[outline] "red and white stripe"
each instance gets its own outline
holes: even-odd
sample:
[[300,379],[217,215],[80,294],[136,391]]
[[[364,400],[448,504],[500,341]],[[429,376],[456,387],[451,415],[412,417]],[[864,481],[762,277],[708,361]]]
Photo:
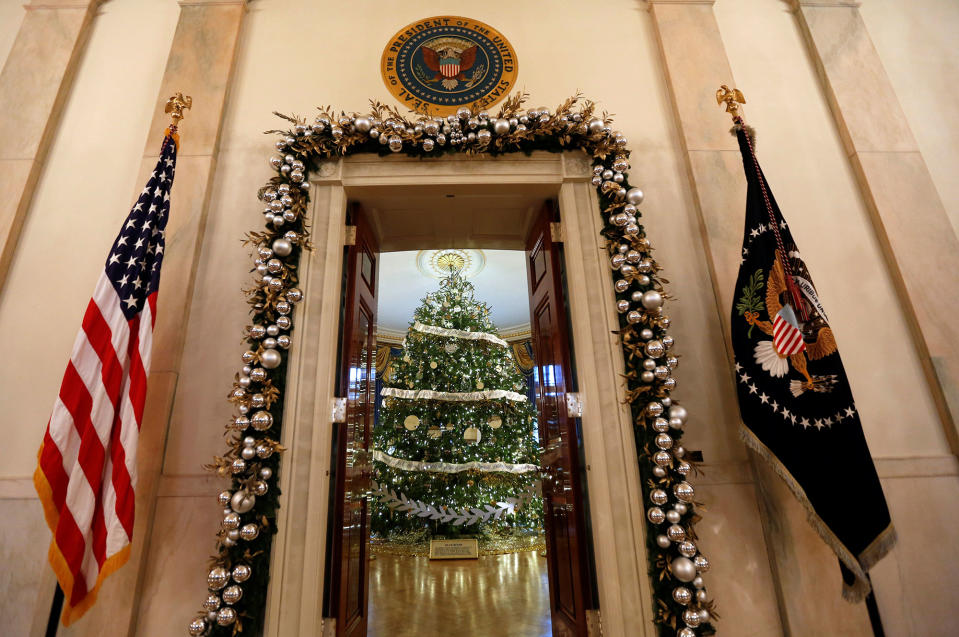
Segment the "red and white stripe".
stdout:
[[121,300],[107,275],[103,272],[90,301],[75,343],[39,454],[39,464],[35,477],[54,536],[49,555],[69,603],[64,606],[63,619],[67,625],[71,614],[79,616],[92,604],[103,578],[126,562],[133,533],[137,441],[144,409],[156,304],[156,291],[149,296],[141,312],[128,321],[120,307]]
[[777,314],[773,323],[773,343],[778,354],[783,357],[790,356],[805,350],[805,344],[794,313],[790,305],[785,305]]
[[455,63],[444,63],[440,64],[440,72],[444,77],[449,78],[455,78],[459,74],[460,70],[460,66],[459,61]]

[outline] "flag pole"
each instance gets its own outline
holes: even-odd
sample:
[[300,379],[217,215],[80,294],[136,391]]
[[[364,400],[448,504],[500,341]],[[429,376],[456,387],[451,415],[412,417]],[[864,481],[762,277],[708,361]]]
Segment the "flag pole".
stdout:
[[[777,244],[777,258],[783,269],[786,286],[803,321],[808,321],[808,313],[801,299],[800,292],[793,278],[792,270],[780,234],[780,229],[766,189],[766,183],[761,171],[756,157],[752,138],[740,111],[740,106],[746,103],[745,97],[740,90],[723,85],[716,91],[716,100],[719,105],[725,104],[725,110],[731,115],[734,125],[741,128],[745,137],[758,182],[761,188],[766,208],[770,218],[770,226],[775,236]],[[870,624],[874,637],[884,637],[884,630],[871,581],[867,572],[866,578],[871,588],[865,599]]]
[[776,239],[778,250],[778,260],[783,270],[786,286],[792,300],[794,308],[804,323],[809,320],[809,315],[794,277],[785,247],[781,237],[779,225],[772,207],[766,187],[766,183],[759,166],[755,153],[752,138],[740,113],[740,105],[747,103],[742,92],[735,88],[731,89],[726,85],[722,85],[716,92],[717,104],[726,104],[726,112],[730,113],[735,125],[741,127],[746,138],[752,161],[761,190],[770,221],[770,227]]
[[[172,139],[178,151],[179,143],[178,126],[184,117],[184,110],[192,108],[192,96],[184,96],[182,92],[178,92],[167,100],[165,107],[165,112],[171,115],[171,123],[164,133],[164,138],[160,153],[161,157],[167,149],[167,145]],[[65,601],[65,593],[58,580],[55,586],[54,594],[52,599],[45,632],[45,637],[56,637]]]

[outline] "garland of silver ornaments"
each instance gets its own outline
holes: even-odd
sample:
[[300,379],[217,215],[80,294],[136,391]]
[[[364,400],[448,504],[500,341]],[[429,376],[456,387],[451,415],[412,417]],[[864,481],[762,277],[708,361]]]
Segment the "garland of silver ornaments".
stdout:
[[512,514],[522,508],[540,492],[542,486],[538,482],[530,489],[514,497],[510,497],[493,505],[487,504],[481,506],[458,509],[442,505],[432,505],[408,497],[403,493],[389,488],[372,480],[371,496],[377,498],[392,510],[404,512],[410,515],[459,526],[499,520],[503,514]]
[[207,467],[233,482],[217,499],[223,514],[207,576],[208,594],[187,630],[193,636],[256,633],[262,624],[269,573],[269,557],[279,493],[276,481],[286,367],[284,351],[290,347],[294,305],[302,299],[296,274],[300,251],[309,247],[305,215],[308,201],[308,172],[320,162],[359,152],[435,157],[448,153],[496,155],[513,152],[582,150],[594,160],[592,182],[598,192],[621,327],[620,336],[627,365],[626,398],[632,409],[648,523],[648,554],[655,601],[655,619],[663,636],[693,637],[715,633],[710,621],[717,617],[701,576],[710,564],[697,548],[694,524],[699,518],[692,485],[686,479],[693,466],[680,442],[688,412],[669,396],[677,381],[671,374],[678,363],[663,306],[666,297],[650,242],[638,220],[643,193],[628,183],[629,153],[626,136],[611,129],[611,117],[595,113],[595,104],[576,95],[551,112],[547,107],[522,110],[526,93],[509,97],[496,115],[464,107],[446,118],[415,114],[411,121],[392,108],[371,100],[369,113],[336,113],[324,107],[313,121],[277,114],[292,124],[291,130],[275,130],[277,154],[268,161],[275,174],[259,192],[266,227],[248,233],[246,243],[253,248],[254,281],[246,292],[253,321],[244,334],[246,344],[229,398],[237,410],[227,426],[227,450]]

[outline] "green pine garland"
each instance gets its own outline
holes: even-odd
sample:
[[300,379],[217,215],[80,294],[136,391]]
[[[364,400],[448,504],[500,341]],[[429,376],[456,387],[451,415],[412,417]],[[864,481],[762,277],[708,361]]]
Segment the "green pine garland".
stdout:
[[[256,282],[247,292],[253,319],[244,336],[249,346],[229,397],[238,410],[227,429],[228,450],[208,467],[220,475],[232,477],[231,488],[218,496],[224,511],[224,525],[217,534],[217,551],[208,564],[210,592],[201,612],[189,625],[190,635],[254,634],[261,631],[269,576],[269,557],[279,497],[277,476],[286,370],[284,346],[289,347],[291,305],[303,296],[296,286],[296,265],[307,240],[308,173],[318,162],[357,153],[402,154],[419,157],[438,157],[448,153],[495,155],[516,152],[583,150],[594,159],[594,177],[615,277],[622,341],[627,368],[626,399],[631,404],[645,506],[648,512],[647,550],[654,593],[654,615],[662,637],[708,635],[715,632],[709,620],[718,616],[704,589],[679,581],[669,566],[679,563],[681,548],[695,555],[698,572],[708,570],[708,563],[695,546],[696,503],[685,479],[692,467],[679,450],[685,411],[671,401],[670,391],[675,384],[670,372],[678,360],[668,350],[672,340],[666,333],[669,321],[655,300],[664,296],[658,268],[635,207],[643,197],[626,180],[629,153],[625,136],[610,130],[611,117],[595,114],[595,104],[576,95],[551,112],[546,107],[521,111],[527,94],[511,96],[495,116],[465,108],[446,120],[420,116],[413,122],[391,107],[372,101],[369,115],[335,113],[323,107],[312,125],[295,116],[277,115],[293,124],[292,130],[267,132],[281,135],[276,147],[285,154],[269,159],[277,173],[258,193],[267,206],[265,231],[248,233],[247,243],[254,247]],[[251,509],[238,513],[230,503],[237,493],[249,503],[249,494],[259,492]],[[256,528],[255,540],[236,539],[230,528],[238,516],[240,529]],[[683,536],[690,544],[662,540],[668,527],[676,540]],[[649,498],[662,496],[668,503],[656,508]],[[660,520],[660,515],[676,516],[676,523]],[[253,452],[242,451],[251,437]],[[692,598],[680,604],[673,595]],[[678,501],[677,492],[690,503]]]

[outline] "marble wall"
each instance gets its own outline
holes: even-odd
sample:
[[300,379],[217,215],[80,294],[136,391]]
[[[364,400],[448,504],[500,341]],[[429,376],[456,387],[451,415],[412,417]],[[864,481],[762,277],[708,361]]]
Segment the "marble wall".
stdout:
[[[863,610],[841,602],[835,562],[779,482],[756,478],[736,433],[737,413],[723,330],[738,258],[744,183],[722,179],[691,186],[685,134],[693,127],[727,153],[717,155],[730,175],[740,175],[737,156],[729,156],[728,120],[710,93],[733,78],[749,99],[745,116],[758,131],[758,155],[828,307],[901,541],[893,553],[873,573],[887,636],[918,637],[949,623],[957,591],[935,584],[929,573],[959,564],[959,475],[911,329],[891,270],[791,3],[774,0],[697,2],[695,25],[671,24],[695,48],[698,27],[719,39],[733,77],[718,77],[706,91],[692,80],[696,50],[674,52],[664,65],[659,38],[667,10],[654,17],[644,1],[614,0],[590,8],[492,0],[461,10],[504,31],[520,55],[518,84],[531,92],[533,105],[554,105],[578,89],[612,113],[634,149],[632,179],[647,191],[644,221],[672,284],[673,333],[684,356],[677,393],[693,414],[687,446],[704,450],[708,474],[697,482],[709,508],[699,529],[714,566],[708,582],[721,607],[721,633],[758,636],[832,634],[826,626],[865,636]],[[390,100],[377,72],[382,45],[397,28],[416,19],[452,11],[434,0],[383,3],[360,0],[350,7],[302,0],[258,0],[247,5],[222,120],[207,123],[209,104],[198,101],[182,126],[184,145],[217,129],[215,170],[204,192],[205,222],[187,307],[182,356],[170,373],[171,404],[154,447],[140,450],[163,464],[148,547],[138,574],[139,610],[124,635],[180,633],[202,597],[204,557],[212,547],[218,486],[199,467],[222,448],[222,425],[230,411],[223,398],[237,363],[246,308],[239,290],[247,279],[248,259],[238,240],[261,219],[254,186],[267,178],[272,144],[261,132],[277,125],[272,110],[308,115],[319,104],[360,111],[370,98]],[[0,321],[10,362],[0,368],[6,413],[0,425],[0,560],[0,617],[13,623],[13,634],[36,634],[52,581],[44,562],[46,531],[28,478],[72,340],[107,247],[139,186],[140,164],[181,10],[174,0],[110,0],[99,6],[0,296]],[[959,197],[954,180],[959,119],[949,109],[959,57],[947,36],[959,26],[955,9],[933,0],[921,0],[926,13],[889,0],[867,0],[861,11],[946,208],[956,225]],[[6,57],[24,14],[19,2],[0,1],[0,61]],[[687,122],[676,113],[677,98],[704,104]],[[734,202],[720,210],[709,202]]]

